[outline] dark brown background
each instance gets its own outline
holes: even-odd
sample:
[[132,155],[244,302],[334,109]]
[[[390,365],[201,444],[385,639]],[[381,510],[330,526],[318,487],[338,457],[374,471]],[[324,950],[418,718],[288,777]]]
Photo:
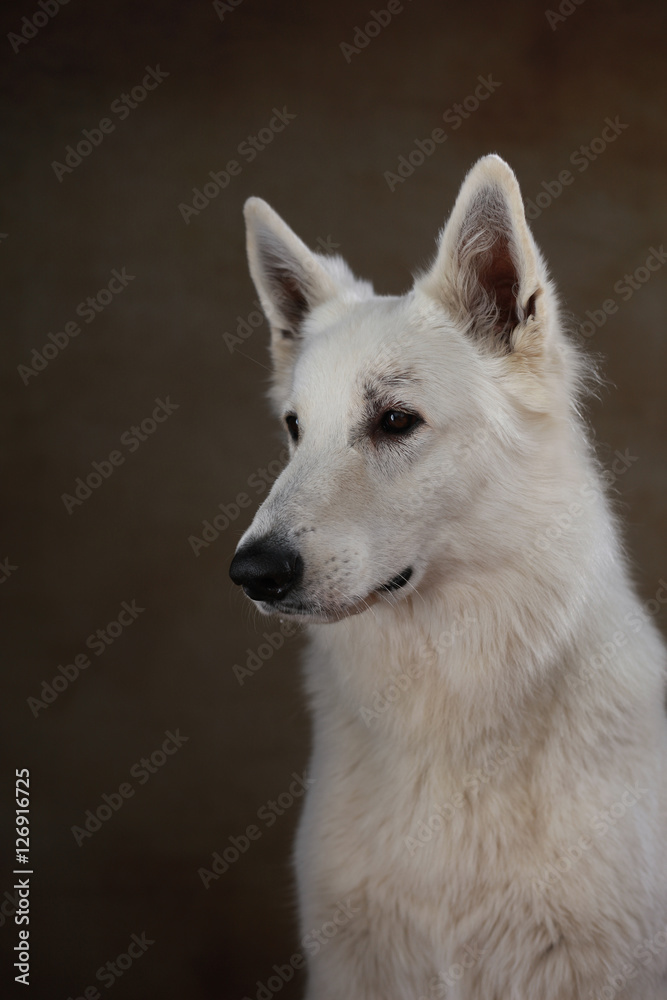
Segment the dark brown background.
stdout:
[[[9,643],[2,685],[2,893],[13,885],[12,784],[14,767],[32,769],[33,992],[14,988],[10,954],[17,932],[10,918],[0,925],[2,995],[73,998],[95,981],[95,972],[144,930],[156,943],[113,985],[113,998],[249,998],[297,948],[288,855],[300,804],[286,812],[227,873],[204,890],[197,872],[306,766],[308,732],[298,680],[299,639],[291,639],[242,687],[231,670],[260,645],[266,627],[228,581],[227,567],[238,538],[253,514],[248,508],[196,558],[187,539],[242,491],[261,499],[247,479],[278,456],[283,444],[265,403],[267,352],[264,324],[232,354],[222,338],[255,309],[244,257],[243,202],[252,193],[268,199],[310,244],[327,237],[381,293],[406,290],[412,270],[425,263],[465,172],[479,155],[496,150],[512,164],[529,198],[568,165],[571,152],[599,135],[607,116],[630,126],[532,224],[570,311],[580,317],[613,296],[620,308],[589,342],[603,357],[609,384],[590,411],[603,456],[628,448],[638,458],[617,484],[641,591],[649,598],[667,573],[663,393],[666,354],[664,276],[660,271],[626,303],[613,293],[613,283],[638,267],[667,235],[665,201],[664,4],[584,2],[552,30],[541,4],[405,2],[403,11],[348,64],[340,49],[368,19],[372,4],[243,2],[221,20],[210,3],[69,3],[15,55],[5,37],[39,8],[27,0],[2,14],[6,96],[0,253],[5,289],[4,427],[12,430],[3,493],[7,507],[0,556],[18,567],[0,587]],[[134,624],[36,719],[26,701],[132,598],[146,609]],[[76,304],[107,284],[112,269],[125,267],[136,279],[43,371],[24,386],[16,368],[75,316]],[[168,395],[180,408],[69,516],[60,497],[116,447],[124,430],[151,414],[154,398]],[[60,184],[50,165],[109,113],[110,103],[158,63],[170,76]],[[70,830],[126,779],[134,762],[160,747],[165,730],[179,728],[189,741],[80,848]],[[383,174],[442,122],[442,114],[474,91],[480,73],[502,84],[405,183],[391,193]],[[233,157],[243,165],[226,190],[186,226],[177,208]],[[268,124],[275,105],[297,116],[251,164],[237,154],[238,144]],[[295,981],[280,995],[300,995]]]

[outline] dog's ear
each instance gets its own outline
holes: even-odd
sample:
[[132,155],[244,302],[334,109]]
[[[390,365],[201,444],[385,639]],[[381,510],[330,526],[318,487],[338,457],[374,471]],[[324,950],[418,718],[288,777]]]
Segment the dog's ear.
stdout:
[[510,167],[497,155],[489,155],[479,160],[470,171],[463,184],[452,213],[442,233],[435,263],[418,284],[426,293],[441,301],[470,334],[498,352],[508,353],[518,349],[522,333],[530,326],[533,337],[543,308],[546,271],[527,225],[519,185]]
[[338,294],[338,285],[317,255],[311,252],[274,210],[260,198],[252,197],[246,201],[244,209],[247,231],[247,248],[250,272],[271,329],[271,347],[277,377],[292,363],[301,335],[303,321],[311,310]]

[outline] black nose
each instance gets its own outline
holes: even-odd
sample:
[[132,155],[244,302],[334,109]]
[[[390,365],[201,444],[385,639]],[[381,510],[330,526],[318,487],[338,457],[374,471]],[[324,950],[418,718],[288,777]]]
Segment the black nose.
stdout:
[[300,581],[303,570],[303,562],[298,553],[272,541],[268,537],[254,541],[238,550],[230,566],[229,574],[234,583],[243,587],[245,592],[251,599],[272,602],[283,598]]

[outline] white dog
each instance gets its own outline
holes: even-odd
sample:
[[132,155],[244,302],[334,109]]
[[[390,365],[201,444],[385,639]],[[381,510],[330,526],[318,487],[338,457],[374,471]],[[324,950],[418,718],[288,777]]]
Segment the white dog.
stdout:
[[[442,236],[434,264],[404,297],[378,296],[339,259],[313,254],[265,202],[253,197],[246,205],[250,270],[271,327],[275,373],[272,397],[291,439],[291,458],[242,540],[229,572],[261,611],[311,624],[305,678],[315,721],[312,778],[296,848],[302,929],[328,928],[308,950],[308,1000],[588,1000],[594,998],[656,1000],[667,995],[667,732],[663,643],[632,588],[604,483],[615,477],[599,469],[577,408],[586,366],[561,326],[556,295],[527,225],[516,177],[499,157],[481,159],[468,174]],[[346,920],[331,920],[347,900]]]

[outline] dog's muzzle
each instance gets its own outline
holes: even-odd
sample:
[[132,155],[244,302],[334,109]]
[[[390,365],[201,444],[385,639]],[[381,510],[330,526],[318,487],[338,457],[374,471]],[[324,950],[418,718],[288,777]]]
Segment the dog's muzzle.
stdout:
[[303,561],[298,553],[267,538],[261,538],[246,545],[238,550],[231,563],[229,573],[232,580],[235,584],[242,586],[245,593],[251,600],[273,603],[283,599],[301,580],[303,573]]

